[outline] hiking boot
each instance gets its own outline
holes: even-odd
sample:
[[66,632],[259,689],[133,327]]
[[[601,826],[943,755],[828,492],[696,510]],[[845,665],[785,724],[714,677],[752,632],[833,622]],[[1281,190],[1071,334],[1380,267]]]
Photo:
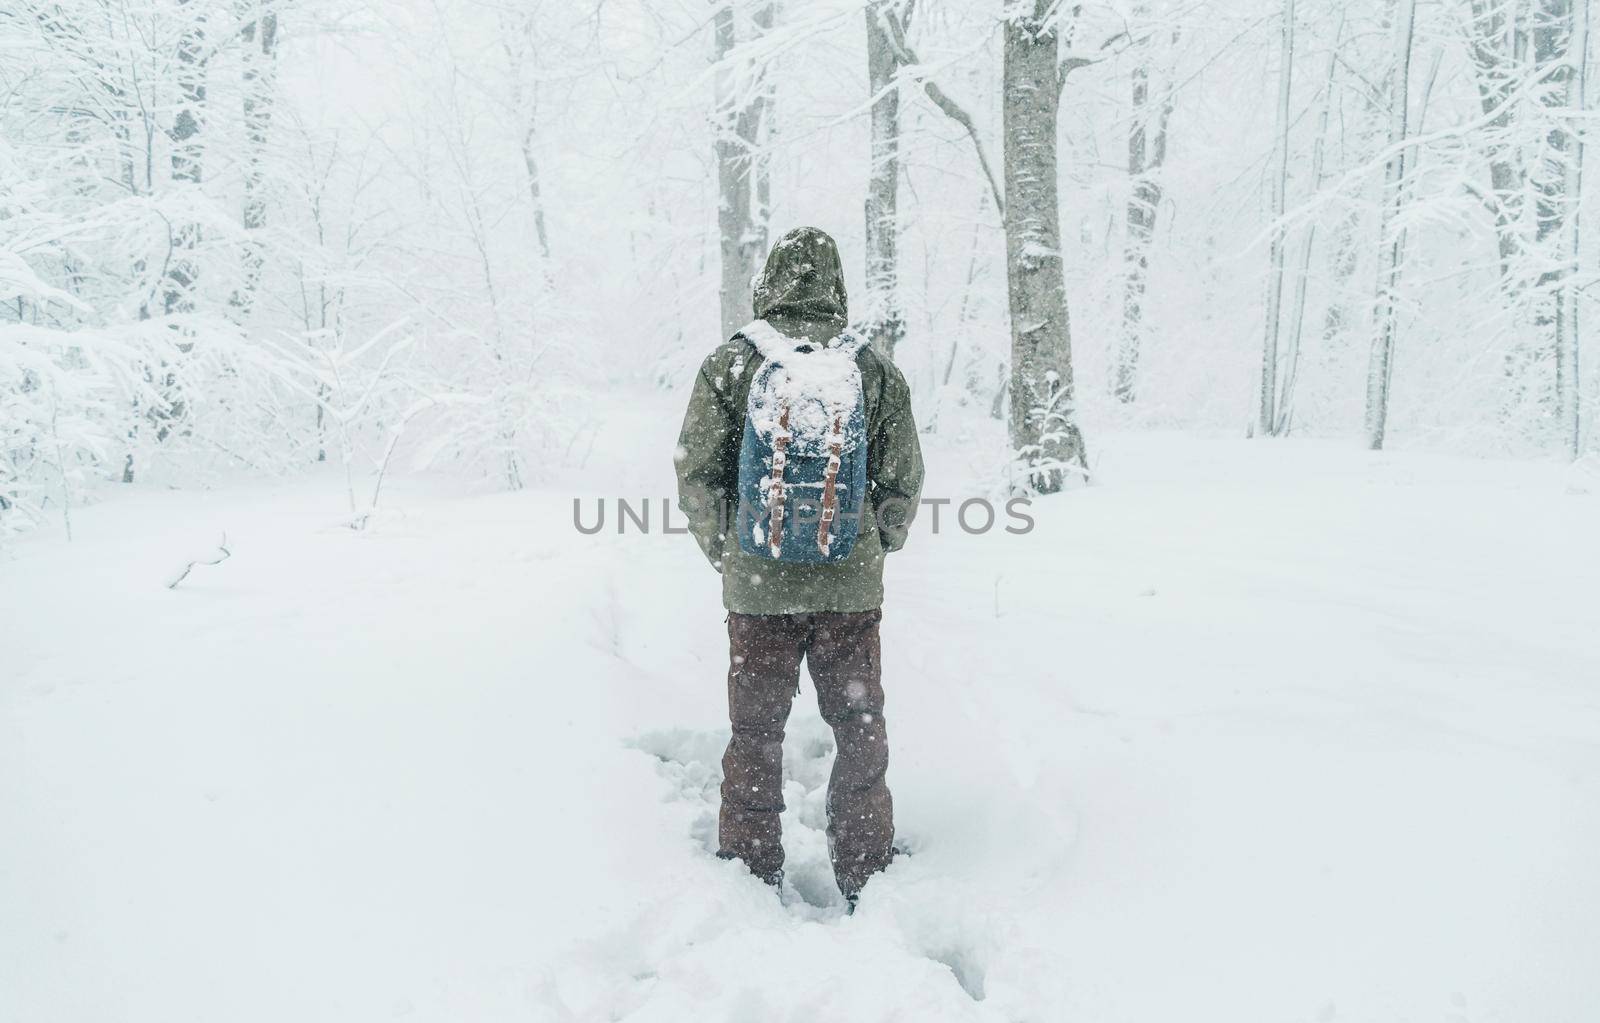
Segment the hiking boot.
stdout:
[[[785,877],[784,870],[780,867],[769,873],[761,873],[745,864],[750,873],[764,883],[776,889],[781,889]],[[715,854],[719,860],[740,860],[736,854],[724,851],[719,851]]]

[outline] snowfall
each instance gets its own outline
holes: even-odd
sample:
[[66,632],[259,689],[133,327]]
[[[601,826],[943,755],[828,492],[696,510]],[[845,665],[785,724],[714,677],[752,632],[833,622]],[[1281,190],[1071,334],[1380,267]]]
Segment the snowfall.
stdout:
[[[778,894],[712,853],[725,717],[726,639],[716,577],[687,537],[660,531],[680,395],[650,395],[607,412],[588,452],[521,494],[472,493],[433,477],[391,479],[365,531],[351,530],[339,477],[106,492],[73,513],[71,543],[58,523],[19,540],[0,560],[0,1015],[4,1023],[361,1023],[368,1021],[1073,1021],[1077,1023],[1559,1023],[1600,1019],[1600,470],[1400,451],[1373,455],[1350,442],[1096,431],[1095,485],[1035,503],[1032,533],[963,533],[946,507],[936,536],[927,514],[888,569],[884,664],[900,857],[846,916],[826,862],[823,797],[833,743],[805,679],[786,742],[788,885]],[[930,497],[991,496],[997,440],[980,425],[926,437]],[[615,498],[651,499],[651,534],[616,534]],[[607,530],[586,536],[573,527],[575,498],[589,521],[605,498]],[[189,560],[210,560],[223,534],[231,557],[167,586]]]

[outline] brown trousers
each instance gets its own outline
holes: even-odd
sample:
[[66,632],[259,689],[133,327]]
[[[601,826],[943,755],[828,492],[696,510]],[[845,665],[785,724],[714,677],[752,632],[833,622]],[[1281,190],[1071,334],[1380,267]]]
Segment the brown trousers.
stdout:
[[787,719],[797,690],[802,659],[808,661],[822,717],[833,728],[837,751],[826,798],[829,847],[838,887],[852,899],[872,875],[887,866],[892,855],[893,829],[892,799],[886,783],[888,752],[880,669],[879,610],[865,612],[780,615],[729,615],[730,661],[728,688],[732,737],[724,756],[719,825],[719,855],[743,860],[754,874],[774,885],[781,880],[784,859],[779,814],[783,810],[782,747]]

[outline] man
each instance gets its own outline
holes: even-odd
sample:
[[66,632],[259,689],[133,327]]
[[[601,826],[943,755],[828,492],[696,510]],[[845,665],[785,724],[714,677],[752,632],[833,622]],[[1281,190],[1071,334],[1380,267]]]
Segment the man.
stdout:
[[[870,346],[855,354],[865,414],[867,500],[861,502],[858,539],[847,557],[826,564],[789,563],[744,550],[732,531],[743,516],[727,509],[738,500],[738,475],[749,393],[764,358],[743,330],[705,359],[695,383],[676,450],[680,505],[698,542],[721,576],[730,642],[728,690],[732,737],[724,755],[718,855],[742,860],[756,876],[777,887],[782,883],[782,742],[803,659],[809,664],[822,716],[834,731],[837,753],[827,795],[829,846],[838,886],[852,905],[867,879],[890,863],[894,838],[892,800],[886,782],[888,756],[879,639],[885,554],[901,548],[920,493],[923,465],[907,384],[894,365]],[[791,342],[823,348],[847,327],[847,299],[840,257],[833,239],[818,229],[801,228],[779,239],[754,287],[754,315]]]

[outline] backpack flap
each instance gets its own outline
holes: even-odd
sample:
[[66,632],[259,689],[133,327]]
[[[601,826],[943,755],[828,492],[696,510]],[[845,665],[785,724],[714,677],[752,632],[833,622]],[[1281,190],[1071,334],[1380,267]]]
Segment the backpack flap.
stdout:
[[791,563],[826,563],[844,560],[853,550],[859,533],[866,491],[867,443],[862,379],[856,357],[864,342],[847,332],[820,347],[793,341],[760,320],[741,332],[765,357],[752,383],[739,462],[739,499],[735,527],[743,552]]

